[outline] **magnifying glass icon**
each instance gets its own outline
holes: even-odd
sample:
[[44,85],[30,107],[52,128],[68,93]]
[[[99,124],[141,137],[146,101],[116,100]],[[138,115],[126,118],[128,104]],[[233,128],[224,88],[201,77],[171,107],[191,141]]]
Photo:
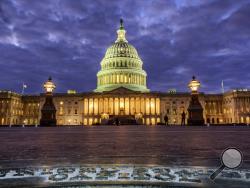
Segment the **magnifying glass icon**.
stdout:
[[211,174],[210,179],[214,180],[219,173],[226,167],[226,168],[233,169],[238,168],[241,164],[243,159],[243,155],[242,154],[238,149],[234,148],[228,148],[222,153],[221,158],[222,165],[215,171]]

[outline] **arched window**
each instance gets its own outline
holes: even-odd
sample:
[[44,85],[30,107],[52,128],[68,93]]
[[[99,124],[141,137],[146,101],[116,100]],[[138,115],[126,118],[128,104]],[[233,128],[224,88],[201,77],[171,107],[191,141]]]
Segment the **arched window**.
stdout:
[[210,123],[210,118],[207,118],[207,123]]

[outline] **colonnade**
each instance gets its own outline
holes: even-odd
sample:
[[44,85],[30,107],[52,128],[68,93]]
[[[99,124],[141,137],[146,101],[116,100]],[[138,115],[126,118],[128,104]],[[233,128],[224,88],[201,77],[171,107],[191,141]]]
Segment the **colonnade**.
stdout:
[[110,74],[101,76],[98,77],[98,85],[113,84],[120,84],[125,83],[129,84],[146,85],[146,80],[145,76],[140,74],[122,73],[118,73],[114,74]]
[[152,97],[153,98],[135,97],[124,97],[126,98],[120,97],[109,97],[105,98],[88,98],[84,99],[84,115],[96,115],[106,113],[112,115],[121,115],[122,112],[124,116],[125,115],[134,115],[137,113],[141,113],[147,115],[160,115],[160,100],[161,99]]
[[160,100],[159,98],[151,97],[105,97],[103,98],[88,98],[84,99],[84,116],[85,116],[83,120],[84,124],[90,124],[100,122],[100,117],[104,115],[130,115],[135,116],[141,113],[142,117],[147,116],[147,117],[142,119],[145,124],[155,124],[160,121]]
[[208,101],[210,102],[206,102],[205,108],[206,108],[207,113],[212,114],[218,114],[222,113],[222,101]]
[[124,115],[135,115],[136,113],[140,113],[148,115],[160,115],[160,100],[159,98],[149,97],[109,97],[105,98],[88,98],[84,99],[84,115],[96,115],[100,114],[105,113],[112,115],[119,115],[124,112]]
[[250,112],[250,98],[248,97],[240,97],[235,99],[235,104],[237,111],[242,112]]

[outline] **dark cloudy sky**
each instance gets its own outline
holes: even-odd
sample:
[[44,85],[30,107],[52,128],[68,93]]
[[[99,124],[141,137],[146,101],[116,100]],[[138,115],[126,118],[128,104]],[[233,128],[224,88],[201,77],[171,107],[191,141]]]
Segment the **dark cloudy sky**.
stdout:
[[187,91],[187,84],[193,75],[196,75],[202,84],[201,90],[207,92],[221,92],[221,81],[224,80],[225,89],[237,88],[250,88],[250,0],[110,0],[0,0],[0,88],[20,92],[24,81],[28,86],[26,93],[37,93],[42,92],[42,83],[51,75],[57,84],[57,92],[64,92],[68,89],[75,89],[80,92],[96,89],[96,74],[100,67],[100,62],[106,50],[116,39],[116,31],[119,25],[119,19],[123,17],[128,41],[135,46],[144,63],[144,68],[148,74],[148,87],[155,91],[166,91],[171,88],[175,88],[179,91]]

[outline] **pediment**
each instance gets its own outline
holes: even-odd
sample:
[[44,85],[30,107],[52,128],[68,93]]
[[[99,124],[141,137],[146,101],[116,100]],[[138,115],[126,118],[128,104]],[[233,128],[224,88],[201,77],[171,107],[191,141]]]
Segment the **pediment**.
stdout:
[[134,91],[124,87],[120,87],[118,88],[117,88],[111,91],[106,92],[106,93],[119,94],[128,94],[139,93],[136,91]]

